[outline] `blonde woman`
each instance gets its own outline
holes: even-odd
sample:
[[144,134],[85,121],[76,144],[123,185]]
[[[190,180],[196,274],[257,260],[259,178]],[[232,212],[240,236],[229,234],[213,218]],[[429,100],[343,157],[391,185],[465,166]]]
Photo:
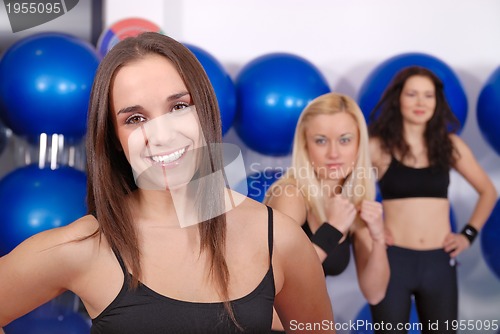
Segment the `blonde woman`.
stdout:
[[[305,108],[300,117],[296,128],[293,148],[292,165],[284,176],[273,184],[266,194],[265,204],[288,215],[303,229],[311,241],[323,265],[325,275],[338,275],[344,271],[350,261],[350,243],[353,247],[359,285],[364,296],[370,304],[376,304],[384,298],[389,278],[389,267],[387,257],[381,204],[375,201],[376,170],[372,168],[369,156],[368,133],[364,117],[359,107],[352,98],[342,94],[328,93],[315,99]],[[275,313],[273,330],[278,333],[284,329]]]

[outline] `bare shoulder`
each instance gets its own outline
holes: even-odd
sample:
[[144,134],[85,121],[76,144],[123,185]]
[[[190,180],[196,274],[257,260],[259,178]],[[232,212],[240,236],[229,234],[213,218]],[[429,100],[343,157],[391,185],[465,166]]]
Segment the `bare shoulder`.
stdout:
[[94,216],[90,215],[86,215],[65,226],[55,229],[48,231],[60,236],[64,241],[69,241],[86,237],[92,234],[98,230],[99,226],[98,222]]
[[497,196],[495,188],[490,178],[477,160],[469,146],[456,134],[451,134],[450,139],[455,150],[456,160],[453,168],[466,179],[476,190],[479,194],[487,194],[488,197],[495,200]]
[[34,268],[38,265],[51,266],[69,271],[74,270],[84,270],[85,256],[89,255],[95,244],[97,238],[89,237],[97,230],[98,224],[93,216],[85,216],[69,224],[61,227],[48,230],[37,234],[27,239],[19,245],[10,253],[5,257],[7,262],[8,260],[16,261],[23,260],[19,263],[32,264]]
[[276,261],[284,262],[302,257],[306,254],[314,254],[313,259],[318,259],[317,255],[314,250],[310,241],[303,229],[292,219],[288,216],[276,210],[273,212],[275,225],[274,240],[274,245]]
[[468,167],[471,162],[476,162],[473,152],[470,148],[461,137],[455,134],[450,134],[449,137],[452,143],[454,150],[454,154],[456,159],[455,164],[455,168],[460,171],[460,170]]
[[468,150],[469,149],[467,144],[466,144],[462,138],[456,134],[449,134],[449,137],[451,141],[453,146],[458,152],[459,153],[465,149],[466,150]]
[[265,204],[285,214],[294,220],[297,225],[302,225],[306,219],[308,205],[303,193],[299,188],[294,180],[287,180],[279,181],[272,185],[266,195]]
[[86,262],[83,260],[90,259],[95,253],[96,247],[99,247],[104,238],[100,238],[98,232],[99,225],[95,217],[91,215],[87,215],[66,226],[61,228],[61,230],[56,232],[61,234],[60,238],[62,243],[61,252],[64,257],[71,263],[75,261],[74,253],[78,251],[78,255],[76,261],[81,264]]
[[274,249],[286,253],[298,251],[303,247],[311,247],[311,244],[306,235],[296,221],[286,214],[271,207],[270,212],[267,206],[253,200],[249,199],[239,205],[237,209],[232,212],[228,213],[228,219],[234,219],[237,217],[240,222],[244,222],[243,226],[238,227],[240,231],[244,230],[247,237],[252,238],[256,235],[268,235],[260,232],[267,231],[269,224],[269,220],[272,220]]
[[235,228],[246,233],[257,235],[262,231],[267,230],[269,226],[269,220],[273,221],[274,238],[285,238],[290,237],[292,240],[294,234],[303,234],[305,235],[295,221],[286,214],[269,206],[253,200],[249,198],[246,198],[235,208],[227,213],[228,226],[235,225]]

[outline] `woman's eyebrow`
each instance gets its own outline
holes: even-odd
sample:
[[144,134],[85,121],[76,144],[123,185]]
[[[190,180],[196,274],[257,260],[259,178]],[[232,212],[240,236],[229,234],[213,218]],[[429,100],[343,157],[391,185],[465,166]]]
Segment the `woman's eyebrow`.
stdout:
[[189,92],[185,91],[183,92],[177,93],[172,95],[167,98],[168,101],[171,101],[179,99],[187,95],[189,95]]
[[140,110],[141,112],[143,109],[143,107],[139,105],[133,105],[135,106],[131,106],[120,109],[117,113],[117,115],[124,114],[128,114],[136,112]]
[[[117,115],[124,114],[128,114],[133,113],[139,111],[143,111],[143,107],[139,105],[133,105],[135,106],[131,106],[120,109],[117,113]],[[189,92],[185,91],[186,92],[182,92],[170,95],[167,99],[167,101],[174,101],[184,97],[184,96],[189,95]]]

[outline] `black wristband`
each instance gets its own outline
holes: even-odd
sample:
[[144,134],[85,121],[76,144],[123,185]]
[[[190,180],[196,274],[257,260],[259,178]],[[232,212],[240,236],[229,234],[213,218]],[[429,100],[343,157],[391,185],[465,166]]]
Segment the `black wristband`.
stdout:
[[311,237],[311,241],[319,247],[328,254],[330,252],[338,245],[340,240],[342,239],[343,235],[340,231],[325,221],[318,229],[315,234]]
[[472,244],[475,238],[477,237],[478,233],[477,229],[472,226],[468,224],[462,229],[461,234],[463,235],[467,238],[470,244]]

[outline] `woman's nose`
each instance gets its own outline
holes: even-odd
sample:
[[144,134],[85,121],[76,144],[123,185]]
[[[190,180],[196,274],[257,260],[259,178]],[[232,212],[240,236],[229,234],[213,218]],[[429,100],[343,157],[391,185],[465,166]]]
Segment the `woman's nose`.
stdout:
[[417,105],[423,105],[424,103],[424,97],[419,95],[417,97]]
[[336,143],[334,142],[333,142],[328,145],[328,149],[327,153],[329,158],[334,158],[338,157],[339,153],[339,150]]
[[150,120],[142,126],[142,130],[146,144],[150,146],[162,146],[166,145],[175,137],[175,132],[169,121],[169,116],[167,113],[166,115],[162,115]]

